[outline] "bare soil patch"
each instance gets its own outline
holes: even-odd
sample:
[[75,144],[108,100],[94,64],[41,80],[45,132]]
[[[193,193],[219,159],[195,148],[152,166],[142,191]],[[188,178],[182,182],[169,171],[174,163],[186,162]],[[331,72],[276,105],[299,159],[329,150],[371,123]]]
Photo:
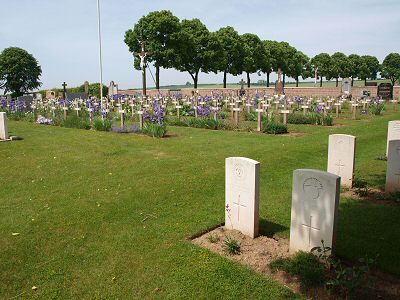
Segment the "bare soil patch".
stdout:
[[[238,231],[234,230],[229,230],[221,226],[194,238],[192,242],[197,245],[208,249],[229,259],[250,267],[256,271],[268,277],[272,278],[293,291],[307,296],[313,299],[342,299],[335,296],[329,295],[324,286],[306,290],[302,290],[300,286],[300,279],[296,276],[292,276],[283,271],[278,271],[274,270],[270,267],[270,263],[277,259],[290,257],[289,250],[289,240],[277,237],[270,238],[265,236],[260,236],[254,239],[244,235]],[[364,288],[357,297],[357,299],[400,299],[400,279],[391,275],[382,272],[374,271],[371,276],[375,284]],[[241,253],[238,255],[230,255],[224,251],[223,242],[228,236],[232,236],[241,244]],[[217,237],[219,241],[212,243],[209,239],[210,235]]]

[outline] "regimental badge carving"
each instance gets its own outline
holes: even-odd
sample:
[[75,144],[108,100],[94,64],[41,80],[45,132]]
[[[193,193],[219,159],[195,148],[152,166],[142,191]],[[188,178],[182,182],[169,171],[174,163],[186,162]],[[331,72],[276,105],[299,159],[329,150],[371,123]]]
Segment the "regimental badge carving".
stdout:
[[322,193],[323,187],[322,183],[317,179],[315,178],[309,178],[305,180],[303,184],[303,189],[304,193],[309,194],[311,199],[316,200],[320,197]]
[[244,170],[243,166],[240,164],[235,164],[234,168],[235,176],[239,179],[241,179],[245,177]]

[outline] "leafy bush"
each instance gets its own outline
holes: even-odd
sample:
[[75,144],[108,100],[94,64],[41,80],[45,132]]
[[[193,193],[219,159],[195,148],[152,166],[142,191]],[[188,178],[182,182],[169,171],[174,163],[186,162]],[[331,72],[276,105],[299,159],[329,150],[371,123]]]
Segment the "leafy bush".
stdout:
[[158,123],[146,122],[143,127],[142,132],[147,135],[153,137],[161,138],[165,136],[167,132],[166,126],[162,125]]
[[252,112],[248,113],[249,112],[244,112],[244,115],[245,121],[257,121],[257,114],[256,112]]
[[385,110],[385,106],[384,103],[375,103],[370,106],[371,113],[375,115],[381,115],[384,110]]
[[364,197],[368,195],[369,191],[368,184],[364,179],[360,178],[355,178],[353,182],[353,186],[355,189],[355,193],[359,195],[360,196]]
[[323,263],[321,263],[317,257],[311,253],[302,251],[298,251],[293,257],[287,258],[281,258],[274,261],[270,263],[271,268],[279,270],[283,270],[293,276],[298,276],[300,280],[301,288],[305,289],[322,285],[325,281],[325,275],[326,271]]
[[286,124],[271,122],[264,122],[264,127],[263,125],[264,131],[263,129],[264,133],[273,134],[283,134],[288,133],[288,129]]
[[322,125],[327,126],[332,126],[333,124],[333,117],[331,115],[327,115],[324,117],[322,117]]
[[289,120],[287,120],[289,124],[312,124],[312,120],[309,115],[307,115],[296,113],[292,113],[294,114],[289,114],[288,119]]
[[223,128],[224,126],[223,122],[220,120],[215,120],[212,118],[192,118],[188,119],[187,123],[189,127],[202,128],[210,129],[214,129],[214,130]]
[[10,120],[18,121],[26,119],[25,118],[25,113],[20,111],[15,111],[17,112],[14,112],[7,114],[7,118]]
[[112,122],[110,120],[106,119],[103,120],[102,118],[95,118],[93,122],[93,128],[98,131],[108,131],[110,130],[112,126]]
[[236,255],[240,254],[241,250],[241,247],[238,241],[232,236],[228,236],[224,241],[224,250],[231,255]]
[[67,116],[67,118],[66,119],[62,121],[61,126],[69,128],[88,129],[92,128],[91,127],[89,120],[81,118],[75,115],[70,115],[72,116]]

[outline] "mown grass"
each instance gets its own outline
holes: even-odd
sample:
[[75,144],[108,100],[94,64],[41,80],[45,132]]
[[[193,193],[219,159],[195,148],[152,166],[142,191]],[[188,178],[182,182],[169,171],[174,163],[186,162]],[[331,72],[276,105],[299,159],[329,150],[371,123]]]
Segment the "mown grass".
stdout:
[[[277,283],[233,262],[191,244],[186,238],[191,235],[224,221],[224,159],[230,156],[246,156],[261,162],[261,233],[289,237],[292,171],[298,168],[326,169],[328,134],[343,133],[357,135],[357,171],[373,186],[383,187],[386,162],[374,160],[376,156],[385,152],[387,121],[400,118],[400,114],[391,112],[382,117],[373,117],[355,121],[339,120],[346,126],[332,127],[289,125],[289,130],[303,132],[301,137],[279,136],[252,133],[169,127],[170,137],[158,140],[138,135],[126,135],[38,125],[21,122],[9,122],[10,133],[23,137],[23,141],[0,143],[0,298],[9,298],[20,294],[26,298],[49,298],[102,299],[106,298],[241,299],[286,299],[299,297]],[[338,254],[353,259],[369,254],[380,253],[378,265],[382,269],[400,275],[400,254],[398,250],[400,235],[400,207],[380,206],[342,198],[339,215]],[[31,290],[32,286],[38,286],[36,293]]]

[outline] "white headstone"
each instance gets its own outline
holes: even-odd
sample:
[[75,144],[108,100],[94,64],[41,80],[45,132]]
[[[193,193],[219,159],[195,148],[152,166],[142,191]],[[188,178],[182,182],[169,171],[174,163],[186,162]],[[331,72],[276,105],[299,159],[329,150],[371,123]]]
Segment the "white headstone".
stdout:
[[8,140],[9,138],[7,122],[7,117],[5,112],[0,112],[0,140]]
[[293,253],[300,250],[309,251],[314,247],[321,246],[321,240],[323,240],[325,245],[332,248],[333,253],[335,248],[337,221],[337,216],[340,194],[340,177],[329,173],[318,170],[304,169],[298,169],[293,172],[293,182],[290,235],[290,252]]
[[398,140],[393,140],[389,142],[388,158],[387,162],[386,185],[385,191],[391,193],[400,191],[400,139]]
[[226,159],[225,205],[225,224],[226,228],[239,230],[244,234],[254,238],[258,236],[259,228],[259,185],[260,163],[252,159],[241,157],[231,157]]
[[389,121],[388,126],[387,145],[386,156],[388,156],[389,144],[390,141],[395,140],[400,140],[400,120],[396,120],[394,121]]
[[351,188],[352,186],[354,171],[355,160],[356,142],[356,137],[351,135],[339,134],[329,135],[328,158],[328,163],[327,172],[337,175],[341,177],[341,185]]

